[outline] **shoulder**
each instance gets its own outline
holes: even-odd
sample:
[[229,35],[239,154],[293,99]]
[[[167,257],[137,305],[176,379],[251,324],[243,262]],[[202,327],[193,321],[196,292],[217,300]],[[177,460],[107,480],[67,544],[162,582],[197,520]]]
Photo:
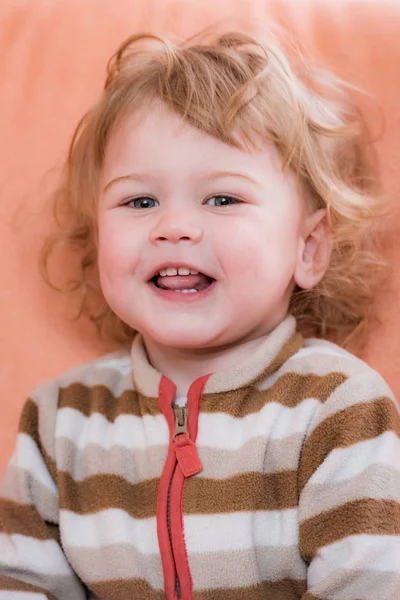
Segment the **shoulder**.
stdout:
[[349,377],[363,374],[365,375],[374,373],[377,377],[381,376],[365,362],[353,354],[334,343],[322,339],[312,338],[305,338],[303,346],[291,357],[292,365],[299,369],[308,370],[312,372],[324,374],[328,372],[341,372]]
[[380,374],[365,362],[337,345],[327,341],[313,338],[305,340],[303,346],[287,360],[273,377],[287,382],[291,390],[291,395],[295,394],[301,400],[314,405],[311,427],[316,426],[322,421],[336,414],[341,418],[347,415],[350,420],[351,415],[364,413],[374,420],[379,413],[390,413],[395,421],[398,417],[399,408],[393,393],[388,385]]
[[[381,375],[362,360],[332,343],[319,340],[307,340],[303,348],[293,358],[293,368],[302,371],[319,373],[320,381],[326,381],[326,393],[322,402],[320,397],[308,426],[303,445],[300,469],[300,488],[303,489],[305,484],[322,464],[331,456],[323,473],[326,479],[340,478],[339,470],[348,464],[348,472],[367,467],[368,459],[372,463],[378,455],[388,457],[398,451],[400,431],[400,416],[399,407],[390,388]],[[312,385],[317,389],[317,379]]]
[[337,381],[347,385],[347,387],[361,387],[366,390],[368,389],[371,395],[375,393],[383,394],[388,396],[395,402],[394,395],[387,383],[379,373],[364,361],[334,343],[324,340],[314,338],[304,339],[304,346],[293,355],[286,366],[289,369],[299,373],[314,375],[318,378],[324,378],[336,376]]
[[122,394],[125,390],[133,389],[133,385],[130,354],[128,350],[120,350],[103,356],[95,360],[82,364],[67,371],[59,377],[46,381],[40,385],[29,395],[22,412],[19,429],[20,433],[27,433],[37,441],[51,459],[55,459],[54,436],[59,412],[61,407],[80,408],[84,411],[92,412],[99,397],[99,390],[102,390],[101,400],[104,404],[112,396],[116,397]]
[[130,355],[128,350],[121,350],[100,357],[89,362],[81,364],[68,370],[56,378],[44,382],[37,387],[31,394],[31,399],[40,401],[40,399],[44,394],[48,398],[54,395],[54,393],[73,384],[80,384],[86,386],[93,386],[100,385],[110,387],[111,390],[120,385],[122,380],[126,382],[132,379],[130,376],[132,372]]
[[112,395],[117,396],[127,389],[133,389],[131,361],[129,350],[121,350],[100,357],[94,360],[77,366],[68,370],[58,377],[44,382],[35,389],[30,395],[29,400],[37,406],[40,412],[44,411],[48,414],[57,411],[60,395],[67,390],[86,390],[90,392],[99,388],[107,389]]
[[[313,388],[319,391],[320,404],[311,424],[310,431],[322,425],[326,433],[342,427],[370,429],[374,431],[376,436],[386,430],[399,431],[400,421],[399,407],[394,395],[388,384],[380,374],[365,362],[333,343],[317,339],[306,339],[303,347],[291,359],[291,369],[298,372],[310,374],[310,395],[313,395]],[[321,395],[320,389],[324,389],[325,393]]]

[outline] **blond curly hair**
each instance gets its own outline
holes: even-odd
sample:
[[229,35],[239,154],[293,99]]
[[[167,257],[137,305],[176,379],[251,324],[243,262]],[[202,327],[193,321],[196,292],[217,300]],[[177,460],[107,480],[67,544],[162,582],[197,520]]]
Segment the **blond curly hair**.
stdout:
[[332,257],[326,273],[321,282],[312,290],[295,289],[291,299],[290,312],[297,317],[299,330],[305,335],[328,338],[342,345],[361,339],[366,325],[373,316],[373,301],[382,284],[385,263],[380,252],[378,218],[382,213],[382,204],[374,188],[370,159],[366,155],[366,129],[360,116],[349,100],[349,85],[330,73],[314,68],[299,52],[285,51],[273,34],[261,38],[245,32],[232,32],[191,39],[181,45],[152,34],[137,34],[125,41],[109,62],[104,92],[98,102],[81,120],[71,142],[63,180],[54,198],[58,230],[45,243],[41,258],[42,271],[47,282],[51,284],[49,259],[57,245],[67,245],[79,250],[80,258],[77,276],[68,288],[81,293],[80,311],[121,342],[128,342],[135,333],[110,310],[102,294],[97,269],[96,204],[99,192],[99,183],[108,142],[114,130],[127,115],[155,100],[160,100],[189,124],[227,144],[248,149],[259,139],[273,142],[283,157],[283,165],[296,173],[302,194],[313,210],[326,208],[333,241]]

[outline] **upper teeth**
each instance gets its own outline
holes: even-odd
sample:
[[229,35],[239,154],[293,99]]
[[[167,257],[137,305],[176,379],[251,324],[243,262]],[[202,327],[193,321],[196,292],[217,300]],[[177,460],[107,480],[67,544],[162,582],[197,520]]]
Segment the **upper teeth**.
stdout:
[[181,267],[177,268],[171,267],[166,268],[168,269],[161,269],[157,275],[159,275],[163,277],[166,276],[174,276],[178,275],[182,276],[193,275],[197,275],[199,271],[192,270],[188,268]]

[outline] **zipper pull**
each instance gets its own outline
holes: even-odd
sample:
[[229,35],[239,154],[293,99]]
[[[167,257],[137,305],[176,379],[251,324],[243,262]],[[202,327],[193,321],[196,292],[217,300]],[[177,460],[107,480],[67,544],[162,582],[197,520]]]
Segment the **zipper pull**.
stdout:
[[189,435],[188,428],[188,410],[187,406],[175,406],[173,408],[175,415],[175,427],[172,440],[175,440],[176,436],[180,434],[185,434]]
[[203,470],[203,466],[200,460],[195,443],[190,439],[188,429],[188,410],[187,406],[181,407],[177,406],[173,408],[175,415],[175,429],[172,437],[174,444],[177,460],[184,476],[189,477],[195,475]]

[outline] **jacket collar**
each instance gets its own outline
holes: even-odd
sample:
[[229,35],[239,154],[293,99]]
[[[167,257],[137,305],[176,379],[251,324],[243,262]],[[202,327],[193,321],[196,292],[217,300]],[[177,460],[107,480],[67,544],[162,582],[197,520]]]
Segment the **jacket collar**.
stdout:
[[[210,375],[204,390],[204,394],[227,392],[247,386],[264,379],[276,371],[294,354],[303,346],[303,338],[296,330],[296,319],[289,314],[266,338],[263,344],[244,362],[229,369]],[[139,393],[150,398],[157,398],[162,374],[152,367],[148,359],[142,336],[138,333],[134,339],[131,349],[132,371],[135,387]]]

